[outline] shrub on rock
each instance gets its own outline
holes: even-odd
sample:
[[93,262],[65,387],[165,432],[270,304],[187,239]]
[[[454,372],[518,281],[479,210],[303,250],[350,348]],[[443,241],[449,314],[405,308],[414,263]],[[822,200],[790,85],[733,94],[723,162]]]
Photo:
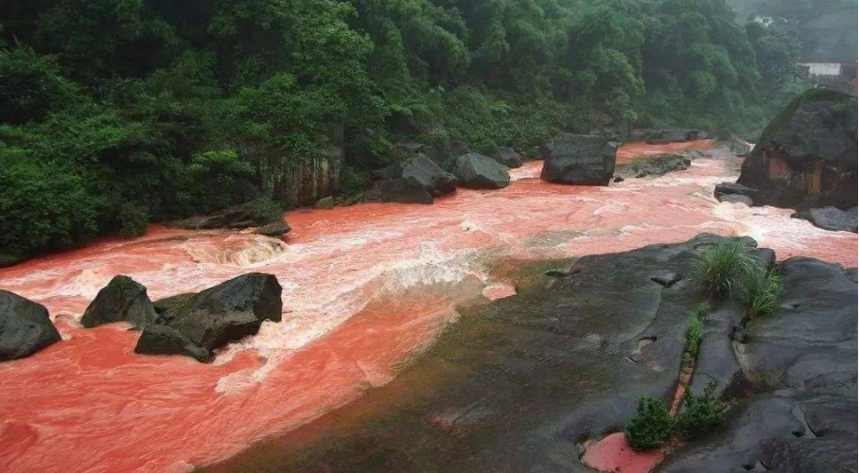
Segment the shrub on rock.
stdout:
[[692,278],[704,286],[705,290],[712,296],[723,296],[731,294],[738,288],[752,263],[748,248],[739,242],[721,243],[708,247],[698,254],[693,269]]
[[632,447],[637,451],[647,450],[660,447],[671,435],[674,427],[674,422],[664,402],[659,399],[648,396],[641,396],[638,402],[637,416],[627,424],[626,433],[627,439]]
[[678,433],[687,440],[692,440],[712,430],[724,422],[726,413],[729,406],[719,400],[715,394],[717,385],[716,381],[711,381],[705,389],[703,395],[696,395],[690,391],[686,394],[683,408],[678,416],[676,426]]

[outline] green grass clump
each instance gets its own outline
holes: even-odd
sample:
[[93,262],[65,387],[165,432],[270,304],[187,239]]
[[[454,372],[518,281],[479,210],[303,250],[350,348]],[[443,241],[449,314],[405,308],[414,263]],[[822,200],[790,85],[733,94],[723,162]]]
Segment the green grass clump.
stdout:
[[753,318],[762,315],[770,315],[776,310],[779,301],[784,293],[781,279],[778,273],[772,269],[766,270],[755,265],[748,270],[744,280],[746,309],[748,316]]
[[720,243],[706,249],[697,255],[693,268],[693,279],[703,285],[711,296],[720,297],[732,294],[737,290],[752,263],[748,248],[738,243]]
[[715,428],[723,422],[729,406],[716,397],[715,390],[717,385],[716,381],[711,381],[705,389],[703,395],[696,395],[690,391],[686,395],[684,406],[679,415],[676,424],[677,431],[684,438],[688,440],[694,439]]
[[674,422],[666,406],[661,400],[648,396],[641,396],[638,402],[637,415],[627,424],[626,436],[633,449],[637,451],[647,450],[660,447],[671,435],[674,427]]
[[686,341],[686,353],[691,357],[696,357],[699,352],[702,340],[702,326],[703,326],[701,317],[697,314],[689,314],[689,326],[687,330]]

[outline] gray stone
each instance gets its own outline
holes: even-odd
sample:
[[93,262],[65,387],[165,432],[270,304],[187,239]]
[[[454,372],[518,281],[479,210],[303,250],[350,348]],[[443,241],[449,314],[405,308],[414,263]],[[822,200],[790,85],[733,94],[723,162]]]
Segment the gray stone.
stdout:
[[556,140],[550,157],[545,161],[541,176],[543,180],[555,183],[583,185],[608,185],[614,173],[617,143],[609,142],[605,137],[594,135],[584,135],[566,134]]
[[158,317],[148,296],[146,288],[129,277],[122,275],[117,275],[105,287],[101,289],[95,298],[85,311],[81,319],[81,324],[86,328],[90,328],[105,324],[119,322],[130,322],[137,328],[142,328],[157,321]]
[[817,227],[827,230],[834,231],[841,231],[857,233],[857,206],[845,211],[832,207],[826,207],[818,209],[811,209],[800,211],[794,214],[793,217],[807,220]]
[[[11,292],[0,290],[0,361],[6,361],[26,357],[61,340],[60,335],[50,320],[47,309],[43,306]],[[8,378],[6,382],[13,382],[13,378]]]
[[475,153],[468,153],[457,158],[455,164],[454,173],[462,187],[481,189],[496,189],[505,187],[510,183],[510,178],[508,168],[491,158]]
[[498,152],[493,158],[494,159],[501,164],[509,168],[516,168],[521,167],[523,163],[523,159],[522,155],[517,152],[512,148],[507,147],[505,148],[501,148]]

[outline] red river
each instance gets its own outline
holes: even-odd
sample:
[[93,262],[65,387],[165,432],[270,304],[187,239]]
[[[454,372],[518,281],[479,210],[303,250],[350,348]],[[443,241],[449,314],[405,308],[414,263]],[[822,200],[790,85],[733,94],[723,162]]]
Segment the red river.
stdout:
[[[658,242],[679,242],[702,232],[751,236],[783,257],[807,255],[850,266],[857,264],[857,235],[824,231],[790,217],[791,210],[716,202],[711,195],[715,184],[737,178],[739,159],[696,159],[690,169],[656,178],[632,179],[603,188],[551,185],[538,179],[542,162],[532,162],[512,172],[512,185],[497,191],[461,190],[430,205],[364,204],[327,210],[298,210],[284,215],[293,229],[284,241],[232,231],[187,232],[154,227],[143,237],[133,240],[103,239],[85,248],[43,257],[0,271],[0,286],[46,305],[64,340],[28,358],[0,364],[0,471],[7,473],[142,472],[182,472],[235,455],[253,441],[293,429],[358,398],[366,389],[389,382],[402,364],[432,342],[441,329],[456,321],[455,305],[480,294],[499,298],[515,290],[495,268],[506,259],[533,260],[628,250]],[[138,356],[132,352],[139,334],[121,323],[85,330],[76,322],[89,302],[114,275],[126,274],[148,287],[152,299],[203,289],[250,270],[275,274],[283,287],[284,322],[266,322],[258,335],[226,347],[209,366],[184,357]],[[621,161],[662,149],[634,144],[621,149]]]

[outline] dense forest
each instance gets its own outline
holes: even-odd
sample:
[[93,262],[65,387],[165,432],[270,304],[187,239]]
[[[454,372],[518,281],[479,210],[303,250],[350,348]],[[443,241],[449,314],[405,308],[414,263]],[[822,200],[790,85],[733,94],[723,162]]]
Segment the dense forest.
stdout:
[[352,193],[368,185],[369,171],[398,159],[396,144],[412,139],[432,143],[455,138],[486,154],[508,144],[529,153],[561,130],[626,133],[633,127],[681,125],[749,135],[769,119],[795,89],[791,72],[798,46],[793,38],[737,17],[724,0],[2,0],[0,7],[0,246],[8,257],[79,244],[100,233],[140,234],[148,223],[213,211],[236,203],[256,201],[261,211],[298,203],[272,195],[272,169],[290,168],[342,149],[341,193]]

